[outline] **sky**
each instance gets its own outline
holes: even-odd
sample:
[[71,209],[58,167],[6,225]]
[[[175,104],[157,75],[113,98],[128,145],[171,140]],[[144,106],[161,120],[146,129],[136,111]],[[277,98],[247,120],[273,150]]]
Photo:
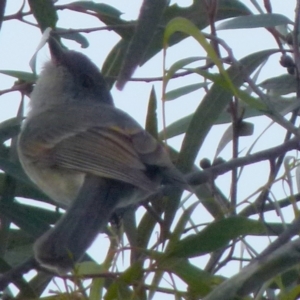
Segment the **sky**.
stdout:
[[[41,38],[41,34],[39,30],[29,25],[25,25],[18,21],[9,21],[3,23],[0,35],[0,70],[20,70],[30,72],[29,62]],[[275,41],[265,29],[235,30],[233,35],[231,31],[219,31],[220,36],[232,47],[235,57],[239,59],[252,52],[276,47]],[[148,98],[152,87],[152,83],[133,83],[129,82],[122,91],[113,88],[112,93],[116,106],[126,111],[143,125],[145,118]],[[73,42],[65,43],[70,49],[81,51],[88,56],[101,68],[106,56],[119,39],[117,35],[111,32],[93,33],[86,35],[90,42],[90,47],[82,50],[79,45]],[[166,104],[166,119],[168,124],[193,112],[201,100],[203,94],[200,90]],[[179,44],[167,50],[167,66],[184,57],[204,55],[201,47],[190,38]],[[245,188],[239,190],[239,196],[243,198],[261,184],[263,176],[267,173],[268,164],[261,164],[259,171],[255,165],[246,169],[241,179],[242,184]],[[16,92],[1,96],[0,122],[16,115],[20,99],[20,95]],[[140,6],[142,1],[136,0],[120,1],[116,0],[94,2],[107,3],[117,8],[124,13],[123,18],[127,20],[136,19],[138,15]],[[162,75],[163,63],[163,56],[160,52],[150,61],[136,71],[132,77],[153,77]],[[219,140],[226,129],[225,125],[213,128],[199,154],[199,159],[205,157],[212,159]],[[60,11],[60,17],[59,26],[67,28],[83,28],[99,26],[98,20],[91,18],[86,18],[84,23],[79,22],[76,13],[69,18],[66,11]],[[285,133],[276,126],[272,126],[254,148],[254,152],[263,149],[276,145],[281,142]],[[240,148],[243,154],[255,139],[270,122],[266,117],[253,120],[255,124],[255,131],[253,137],[241,140]],[[293,20],[296,1],[292,0],[285,1],[273,0],[272,3],[274,11],[285,15]],[[261,80],[268,77],[284,73],[283,68],[278,64],[279,56],[273,56],[268,67],[264,70],[261,76]],[[192,76],[188,78],[181,78],[172,82],[168,88],[172,89],[190,83],[197,80],[197,76]],[[43,47],[38,56],[38,70],[50,57],[47,47]],[[8,1],[6,14],[8,15],[16,12],[21,5],[21,0]],[[8,88],[13,84],[14,79],[0,74],[0,90]],[[229,174],[217,180],[218,186],[228,192],[228,183],[230,179]],[[161,83],[155,82],[154,86],[159,99],[160,99],[162,91]],[[183,137],[178,137],[170,141],[171,145],[178,148]],[[220,154],[225,158],[230,158],[231,150],[229,146]],[[244,0],[243,4],[251,6],[252,12],[257,13],[251,2],[256,1]],[[191,1],[171,1],[180,5],[189,5]],[[162,129],[162,114],[160,104],[158,114]],[[202,222],[211,221],[211,217],[203,215]],[[59,4],[69,3],[73,1],[59,1]],[[259,176],[251,176],[255,171]],[[282,192],[282,187],[278,187],[278,192]],[[264,1],[257,1],[261,6]],[[260,240],[256,246],[260,248]],[[287,217],[291,212],[287,210]],[[101,239],[104,244],[105,239]]]

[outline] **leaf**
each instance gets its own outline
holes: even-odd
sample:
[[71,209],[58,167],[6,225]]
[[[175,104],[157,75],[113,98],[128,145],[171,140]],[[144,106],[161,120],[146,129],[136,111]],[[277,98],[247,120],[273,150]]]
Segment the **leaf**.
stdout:
[[[163,131],[159,133],[159,139],[168,139],[186,132],[187,129],[192,119],[194,114],[191,114],[182,118],[167,126]],[[274,109],[282,114],[287,114],[285,113],[292,111],[295,107],[293,105],[298,104],[296,97],[287,98],[277,97],[271,97],[270,100],[271,104]],[[247,118],[260,116],[265,115],[265,112],[256,109],[247,105],[246,104],[243,119]],[[223,111],[219,116],[213,125],[224,124],[231,122],[231,118],[229,113],[227,111]],[[287,109],[291,106],[291,110]],[[259,101],[259,99],[256,100]]]
[[79,33],[74,32],[72,33],[66,33],[65,30],[60,28],[59,30],[57,27],[56,31],[58,32],[58,35],[61,30],[62,32],[63,30],[64,34],[60,36],[61,38],[74,41],[81,45],[81,48],[87,48],[89,46],[89,42],[87,38],[83,35]]
[[[216,152],[215,157],[218,157],[220,153],[225,147],[228,143],[232,141],[233,137],[233,125],[230,125],[225,132],[222,137],[218,145]],[[237,131],[237,136],[249,136],[253,134],[254,128],[254,124],[252,123],[242,121],[238,126]]]
[[46,28],[50,27],[51,28],[55,28],[58,18],[55,7],[53,1],[49,0],[28,0],[29,5],[34,16],[42,32],[44,32]]
[[20,129],[21,123],[22,122],[21,118],[15,117],[14,118],[8,119],[0,123],[0,144],[13,137],[18,135]]
[[[190,123],[186,133],[178,159],[178,165],[181,170],[189,171],[193,165],[199,150],[207,134],[220,115],[231,100],[232,96],[232,93],[222,88],[217,84],[213,84],[212,88],[208,92],[196,110]],[[239,64],[243,66],[243,70],[242,72],[240,66],[231,66],[227,71],[230,78],[235,86],[236,87],[242,86],[245,73],[250,74],[266,59],[276,51],[273,50],[265,50],[247,56],[239,61]]]
[[253,15],[238,17],[236,17],[230,20],[222,22],[222,23],[215,28],[218,30],[238,29],[247,28],[271,27],[282,25],[294,24],[293,23],[290,19],[283,15],[279,14],[261,14],[257,15]]
[[[141,64],[145,63],[163,48],[163,40],[164,28],[169,21],[177,17],[183,17],[188,19],[195,24],[200,31],[209,25],[206,10],[205,1],[194,1],[191,6],[183,8],[175,4],[170,6],[165,9],[164,13],[150,44],[147,49],[147,51],[143,57]],[[133,34],[134,28],[133,23],[123,22],[124,28],[120,29],[116,28],[115,31],[122,36],[122,40],[112,49],[105,62],[102,69],[104,75],[113,78],[118,76],[130,40]],[[218,0],[218,10],[215,17],[216,21],[222,20],[228,18],[244,15],[251,14],[251,12],[242,2],[235,0]],[[187,37],[185,34],[175,34],[169,42],[170,46],[175,45]],[[106,25],[114,25],[114,23],[110,20],[101,19]],[[114,79],[110,79],[109,83],[110,87],[114,83]]]
[[[200,204],[196,202],[191,205],[186,209],[184,211],[177,223],[175,228],[173,231],[171,236],[167,247],[166,250],[172,247],[173,244],[177,243],[183,233],[184,230],[186,225],[191,219],[191,215],[194,210],[194,209]],[[150,295],[155,293],[155,292],[159,286],[163,276],[163,271],[158,271],[160,272],[155,272],[155,274],[151,284],[152,289]],[[169,260],[165,265],[164,261],[161,265],[159,263],[158,265],[158,269],[166,271],[165,270],[169,271],[172,269],[171,266],[176,265],[176,267],[179,261],[179,260],[176,259],[176,263],[174,264],[169,264]]]
[[[143,63],[147,61],[162,49],[162,45],[164,30],[165,26],[172,20],[178,17],[186,18],[190,21],[200,30],[204,29],[205,27],[209,26],[209,22],[207,16],[207,12],[206,5],[205,1],[193,1],[192,5],[188,7],[183,8],[175,4],[170,6],[166,9],[160,24],[158,28],[162,28],[157,31],[156,35],[153,37],[152,42],[149,46],[148,51],[144,58]],[[218,8],[215,17],[215,21],[221,20],[238,16],[251,14],[251,12],[242,2],[234,0],[218,0]],[[173,36],[169,42],[170,46],[174,45],[178,43],[187,37],[185,34],[178,33]]]
[[266,80],[259,84],[259,86],[267,90],[270,95],[284,95],[296,92],[297,90],[297,80],[295,76],[289,74],[285,74],[279,76],[270,78]]
[[189,85],[179,88],[173,90],[166,93],[165,96],[164,100],[169,101],[169,100],[173,100],[180,97],[188,94],[197,90],[208,86],[208,83],[204,82],[202,83],[198,83]]
[[166,255],[169,257],[176,257],[189,258],[198,256],[215,251],[228,244],[230,240],[235,239],[241,236],[248,235],[260,235],[266,230],[265,226],[262,222],[248,219],[244,217],[229,217],[229,218],[214,222],[205,227],[202,231],[197,234],[191,235],[183,239],[173,246]]
[[167,6],[168,2],[167,0],[144,0],[141,8],[138,20],[136,25],[135,32],[132,38],[125,56],[123,62],[117,81],[116,85],[118,89],[122,89],[127,81],[128,81],[134,72],[136,68],[140,63],[142,58],[154,35],[158,26],[162,15],[164,11]]
[[[18,180],[16,183],[15,197],[18,197],[30,199],[53,204],[53,201],[51,200],[44,194],[35,186],[33,185],[31,181],[26,182]],[[5,177],[5,173],[0,173],[0,194],[4,193],[3,192],[3,189]]]
[[[19,290],[24,291],[24,295],[25,294],[28,296],[25,298],[30,299],[35,299],[37,295],[36,294],[35,292],[28,282],[21,276],[15,276],[17,277],[12,279],[14,280],[12,280],[14,284]],[[2,258],[0,258],[0,270],[2,274],[7,271],[11,270],[11,266]],[[2,285],[1,290],[3,290],[3,286]]]
[[[42,271],[39,272],[28,282],[38,296],[41,296],[53,278],[53,275]],[[17,297],[20,299],[32,299],[32,297],[26,293],[26,291],[21,290]],[[41,299],[46,300],[47,297],[44,297]],[[61,295],[57,296],[60,297],[60,296]]]
[[223,66],[223,64],[212,46],[194,24],[188,20],[184,18],[179,17],[173,19],[167,24],[164,35],[164,48],[167,48],[170,38],[175,32],[181,32],[193,37],[196,41],[197,40],[206,52],[208,56],[218,68],[220,74],[224,78],[220,78],[220,80],[228,85],[235,95],[236,94],[236,90]]
[[104,300],[125,299],[134,299],[132,293],[133,293],[131,289],[129,289],[128,285],[134,283],[137,279],[141,280],[140,279],[143,274],[143,270],[142,270],[140,262],[136,262],[130,266],[127,270],[123,271],[122,275],[120,275],[118,279],[115,279],[108,289],[106,294],[104,298],[103,297]]
[[299,164],[296,168],[295,172],[296,182],[298,194],[300,191],[300,168]]
[[153,137],[157,138],[158,134],[158,129],[157,110],[157,99],[154,87],[152,87],[148,103],[148,107],[147,111],[146,122],[145,127],[146,131],[150,133]]
[[102,72],[109,87],[112,87],[115,81],[115,79],[118,75],[127,49],[130,42],[130,40],[128,39],[122,39],[111,51],[107,57],[102,67]]
[[90,11],[95,12],[97,17],[104,23],[108,26],[116,26],[112,28],[117,34],[121,36],[123,40],[130,40],[134,33],[135,24],[131,21],[123,21],[120,17],[123,13],[108,4],[102,3],[96,3],[93,1],[76,1],[66,5],[72,10],[86,11],[88,12]]
[[[174,260],[167,260],[164,264],[163,270],[176,274],[180,278],[188,285],[188,289],[187,289],[189,297],[186,299],[197,299],[201,298],[206,295],[214,288],[216,284],[220,284],[224,279],[220,276],[214,276],[209,273],[198,268],[191,264],[187,260],[181,259]],[[160,268],[160,265],[157,266]]]
[[0,3],[0,29],[1,29],[2,24],[5,12],[6,2],[6,0],[2,0]]
[[189,57],[180,60],[174,63],[167,71],[165,75],[165,80],[168,81],[174,76],[177,71],[181,69],[187,65],[188,65],[197,61],[206,59],[206,57]]
[[104,15],[112,17],[118,18],[122,15],[121,11],[120,11],[112,6],[102,3],[96,3],[92,1],[76,1],[69,4],[67,5],[72,8],[76,8],[76,6],[78,6],[85,9],[86,10],[93,11],[101,15]]
[[225,294],[227,300],[240,299],[256,291],[261,288],[262,284],[267,282],[273,278],[290,269],[299,265],[300,259],[299,252],[300,240],[299,238],[292,241],[289,241],[274,251],[264,256],[259,257],[249,265],[245,267],[237,274],[226,280],[202,300],[215,300],[224,299]]
[[0,74],[1,72],[2,74],[17,78],[18,79],[23,81],[32,83],[36,81],[37,79],[37,75],[33,73],[19,71],[9,70],[0,70]]
[[[33,249],[32,245],[34,240],[33,239],[29,239],[27,234],[24,231],[18,230],[21,231],[21,236],[22,236],[21,240],[23,243],[23,245],[14,246],[14,248],[12,249],[6,249],[5,256],[6,261],[13,267],[20,265],[23,262],[29,258],[33,255]],[[23,237],[27,237],[27,241],[25,238]]]
[[9,205],[0,204],[0,211],[1,215],[9,219],[9,220],[32,236],[32,237],[37,238],[47,230],[50,228],[48,223],[44,220],[40,216],[32,215],[30,209],[23,205],[13,203]]
[[27,176],[24,172],[22,168],[19,164],[9,161],[9,159],[0,157],[0,169],[9,175],[10,175],[15,178],[28,184],[32,184],[30,180],[29,180]]
[[184,231],[188,222],[191,220],[191,216],[193,212],[199,204],[200,203],[196,202],[192,204],[186,209],[184,209],[184,211],[180,217],[176,224],[176,226],[173,231],[169,241],[168,247],[167,249],[173,245],[175,243],[177,243]]

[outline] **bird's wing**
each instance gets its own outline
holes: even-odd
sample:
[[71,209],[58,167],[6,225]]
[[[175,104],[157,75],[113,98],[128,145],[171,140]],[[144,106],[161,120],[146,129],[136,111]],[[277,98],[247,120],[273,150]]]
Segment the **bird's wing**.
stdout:
[[66,168],[82,172],[123,181],[147,190],[154,190],[160,184],[150,179],[149,169],[159,173],[160,169],[164,171],[172,170],[170,177],[180,177],[162,146],[149,134],[145,131],[127,114],[110,106],[102,105],[85,106],[78,105],[70,107],[65,106],[52,109],[31,118],[25,126],[20,139],[25,155],[30,156],[32,161],[36,161],[40,164],[50,167]]

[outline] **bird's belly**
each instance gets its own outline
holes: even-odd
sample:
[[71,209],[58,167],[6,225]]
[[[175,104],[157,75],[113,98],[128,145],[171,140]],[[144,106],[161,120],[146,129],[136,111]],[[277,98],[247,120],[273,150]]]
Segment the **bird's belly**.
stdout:
[[77,172],[66,170],[62,170],[58,168],[51,168],[47,167],[41,168],[40,165],[37,169],[33,164],[31,165],[24,166],[25,171],[33,182],[48,196],[54,201],[64,206],[64,207],[69,206],[71,202],[75,199],[84,181],[85,175],[84,173]]

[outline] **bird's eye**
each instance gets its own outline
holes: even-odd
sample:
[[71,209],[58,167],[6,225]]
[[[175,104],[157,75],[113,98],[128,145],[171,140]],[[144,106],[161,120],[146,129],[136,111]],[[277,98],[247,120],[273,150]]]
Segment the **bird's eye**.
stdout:
[[86,75],[82,75],[80,79],[81,79],[81,85],[85,88],[90,88],[94,86],[94,84],[93,80],[90,76]]

